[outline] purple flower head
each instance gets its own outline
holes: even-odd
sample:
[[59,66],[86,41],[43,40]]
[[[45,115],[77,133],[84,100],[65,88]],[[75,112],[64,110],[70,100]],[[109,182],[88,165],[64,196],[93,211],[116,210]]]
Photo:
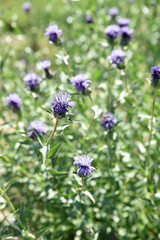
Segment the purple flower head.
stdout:
[[121,35],[123,39],[126,39],[131,40],[133,33],[133,29],[129,29],[128,27],[122,27],[121,30]]
[[94,20],[88,15],[86,15],[85,20],[86,23],[89,24],[94,23]]
[[51,61],[46,59],[40,62],[40,67],[45,70],[46,69],[48,69],[51,65]]
[[113,17],[117,17],[115,16],[119,15],[119,10],[116,8],[111,8],[109,11],[109,15]]
[[104,128],[106,128],[110,130],[111,130],[112,127],[117,124],[117,119],[114,118],[114,114],[113,114],[109,112],[106,114],[105,113],[101,119],[101,122]]
[[61,117],[65,117],[67,111],[68,112],[69,112],[68,107],[72,108],[74,104],[75,103],[71,101],[71,95],[66,92],[60,92],[55,95],[55,99],[52,101],[51,105],[53,106],[52,108],[55,116]]
[[130,20],[126,18],[120,18],[118,21],[118,25],[121,27],[125,27],[129,25],[130,24]]
[[152,84],[155,88],[157,86],[160,78],[160,66],[155,66],[151,68],[151,74],[152,80]]
[[80,156],[78,160],[75,160],[73,164],[76,165],[80,166],[79,167],[77,171],[77,174],[82,177],[84,177],[90,175],[91,175],[92,172],[96,170],[95,168],[91,166],[91,164],[93,160],[94,159],[92,159],[87,155],[83,155],[81,156]]
[[38,85],[39,81],[39,76],[37,74],[33,73],[28,73],[24,78],[23,80],[25,81],[27,86],[29,86],[30,90],[34,90]]
[[125,56],[126,58],[126,53],[122,50],[120,49],[116,49],[111,52],[110,59],[111,59],[113,64],[116,64],[119,68],[121,64],[122,65],[124,61]]
[[21,105],[22,101],[19,95],[15,93],[11,93],[7,98],[8,106],[14,110],[19,110]]
[[36,138],[36,133],[34,132],[37,132],[41,135],[43,135],[47,133],[48,129],[48,128],[42,121],[38,120],[33,120],[35,121],[30,122],[30,124],[28,128],[29,134],[30,137],[34,139]]
[[113,40],[117,38],[120,33],[120,29],[119,26],[112,24],[114,25],[109,25],[104,31],[107,36],[108,36],[110,40]]
[[74,85],[76,87],[77,91],[81,91],[81,92],[85,91],[85,90],[89,85],[92,81],[90,80],[88,80],[88,75],[81,73],[79,74],[78,74],[74,77],[71,79],[72,85]]
[[27,12],[31,12],[30,11],[32,7],[32,6],[31,2],[26,2],[22,5],[22,9]]
[[49,36],[49,40],[54,43],[57,43],[58,37],[62,34],[62,30],[60,29],[58,29],[58,25],[57,24],[53,24],[49,26],[46,28],[45,36]]

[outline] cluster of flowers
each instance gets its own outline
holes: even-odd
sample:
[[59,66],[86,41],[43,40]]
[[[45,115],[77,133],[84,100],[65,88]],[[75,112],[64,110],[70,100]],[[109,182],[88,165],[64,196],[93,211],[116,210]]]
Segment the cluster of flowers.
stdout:
[[[69,108],[73,108],[74,104],[71,100],[71,95],[66,92],[60,92],[55,95],[55,99],[51,102],[51,106],[54,116],[59,119],[64,118],[69,111]],[[111,25],[106,28],[105,32],[109,39],[113,41],[115,39],[121,34],[122,38],[130,41],[132,37],[133,30],[128,28],[129,23],[130,25],[130,20],[126,18],[120,18],[118,21],[118,25]],[[90,93],[87,89],[92,82],[92,81],[88,79],[88,74],[80,73],[75,76],[71,78],[71,82],[75,87],[75,89],[85,95],[86,94]],[[86,176],[91,174],[96,169],[91,166],[93,159],[86,155],[82,155],[79,159],[74,162],[74,164],[79,166],[77,173],[81,176]],[[43,135],[47,133],[48,127],[40,120],[35,120],[29,123],[28,130],[28,134],[32,139],[36,139],[37,137],[36,133]],[[58,25],[52,23],[46,30],[45,36],[49,36],[49,41],[57,44],[59,37],[62,33],[62,30],[58,28]],[[38,89],[40,77],[35,73],[28,73],[23,79],[31,91],[35,91]],[[110,112],[102,116],[101,121],[102,126],[109,131],[117,124],[117,119],[115,119],[114,114]],[[19,95],[14,92],[7,97],[8,105],[11,108],[15,111],[20,111],[22,101]],[[123,63],[126,53],[120,49],[116,49],[112,51],[110,56],[112,63],[117,65],[119,67]],[[160,66],[156,66],[151,68],[152,82],[153,86],[156,87],[158,86],[160,77]],[[41,68],[46,72],[46,77],[50,75],[49,70],[50,65],[51,67],[51,60],[43,60],[40,64]],[[109,12],[110,16],[114,19],[119,14],[119,10],[115,8],[111,8]],[[27,3],[23,4],[23,9],[28,12],[32,6],[28,1]],[[94,23],[90,16],[86,17],[86,23]]]

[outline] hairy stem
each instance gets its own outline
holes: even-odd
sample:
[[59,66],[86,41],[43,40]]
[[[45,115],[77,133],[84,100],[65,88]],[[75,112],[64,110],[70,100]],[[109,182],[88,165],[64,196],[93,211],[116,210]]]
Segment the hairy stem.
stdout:
[[58,124],[59,120],[57,116],[56,120],[53,131],[47,141],[46,145],[48,145],[50,141],[54,135],[56,131]]

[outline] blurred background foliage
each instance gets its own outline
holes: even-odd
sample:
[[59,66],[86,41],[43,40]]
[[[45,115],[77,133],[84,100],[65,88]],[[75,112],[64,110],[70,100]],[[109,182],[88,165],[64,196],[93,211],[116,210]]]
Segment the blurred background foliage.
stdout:
[[[146,149],[149,133],[149,118],[151,111],[153,89],[148,82],[151,67],[159,64],[160,58],[160,6],[159,1],[151,0],[130,1],[88,0],[75,1],[63,0],[32,0],[32,11],[28,14],[21,9],[22,1],[1,0],[0,17],[0,95],[1,99],[0,112],[0,132],[1,136],[0,185],[3,190],[7,187],[7,194],[21,219],[24,229],[20,231],[15,229],[18,225],[4,198],[0,197],[0,239],[37,239],[42,240],[49,239],[80,240],[88,239],[125,240],[132,239],[147,240],[160,239],[160,227],[159,223],[160,215],[160,164],[159,160],[160,144],[160,122],[159,118],[160,106],[160,93],[157,94],[155,114],[155,133],[151,143],[151,153],[150,166],[151,180],[147,184]],[[48,114],[43,108],[49,108],[51,101],[59,90],[68,91],[76,105],[72,111],[75,115],[70,115],[71,121],[67,119],[61,120],[56,136],[52,139],[51,146],[56,146],[44,169],[40,143],[28,138],[27,129],[29,122],[37,118],[44,121],[49,127],[46,140],[53,128],[53,124]],[[127,94],[124,88],[124,77],[123,72],[110,65],[107,58],[112,52],[103,30],[112,22],[108,12],[111,7],[118,7],[121,17],[128,17],[131,21],[131,26],[134,30],[134,37],[130,44],[124,49],[127,53],[126,64],[126,70],[129,86],[135,98]],[[98,106],[102,113],[113,112],[120,123],[115,127],[111,137],[101,126],[99,115],[95,120],[88,136],[84,139],[93,113],[91,100],[86,96],[78,95],[69,80],[79,72],[87,73],[92,81],[92,96],[94,103]],[[76,173],[76,168],[73,164],[74,158],[82,154],[87,154],[94,158],[93,166],[97,169],[92,175],[85,180],[85,190],[81,191],[81,180]],[[61,46],[53,46],[44,35],[46,27],[52,22],[57,23],[63,32]],[[36,95],[30,92],[22,80],[28,71],[34,71],[41,77],[40,92]],[[18,121],[17,115],[7,107],[6,98],[12,92],[17,92],[22,98],[22,105],[20,121]],[[52,79],[45,79],[43,71],[39,68],[38,62],[46,58],[50,59],[52,63],[51,71],[53,75]],[[85,14],[90,14],[95,21],[95,24],[85,24]],[[115,47],[119,48],[118,40]],[[68,65],[63,59],[68,59]]]

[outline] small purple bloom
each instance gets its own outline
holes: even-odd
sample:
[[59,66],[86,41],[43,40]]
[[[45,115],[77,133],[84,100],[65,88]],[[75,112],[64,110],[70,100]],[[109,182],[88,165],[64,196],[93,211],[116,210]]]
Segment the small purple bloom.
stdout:
[[91,158],[87,155],[84,155],[80,156],[78,160],[75,160],[73,164],[76,165],[80,166],[79,167],[77,171],[77,174],[82,177],[84,177],[92,174],[92,172],[96,170],[95,168],[91,166],[91,164],[93,160],[92,158]]
[[94,23],[94,20],[88,15],[86,15],[85,20],[86,23],[89,24]]
[[31,2],[26,2],[22,5],[22,9],[27,12],[31,12],[30,11],[32,7],[32,6]]
[[128,27],[122,27],[121,30],[121,35],[123,39],[131,40],[133,33],[133,29],[129,29]]
[[120,18],[118,21],[118,25],[121,27],[125,27],[129,25],[130,24],[130,20],[126,18]]
[[158,65],[159,66],[155,66],[151,68],[151,73],[152,81],[152,85],[155,87],[158,85],[160,77],[160,66]]
[[111,8],[109,11],[109,15],[113,17],[117,17],[115,16],[119,15],[119,10],[116,8]]
[[109,57],[112,61],[112,63],[117,65],[117,67],[120,67],[120,65],[123,65],[124,59],[126,57],[126,53],[122,50],[120,49],[116,49],[112,51],[110,56]]
[[51,61],[46,59],[40,62],[40,67],[45,70],[46,69],[48,69],[51,65]]
[[120,33],[120,29],[119,26],[112,24],[114,25],[109,25],[104,31],[107,36],[108,36],[110,40],[113,40],[117,38]]
[[43,135],[47,133],[48,129],[48,128],[42,121],[38,120],[33,120],[35,121],[30,122],[30,124],[28,128],[29,134],[30,137],[34,139],[36,138],[36,133],[34,132],[37,132],[41,135]]
[[60,29],[58,29],[58,25],[57,24],[53,24],[49,26],[46,28],[45,36],[49,36],[49,41],[54,42],[52,43],[57,43],[58,37],[62,34],[62,30]]
[[72,85],[74,85],[76,87],[77,91],[81,91],[81,92],[85,91],[85,90],[89,85],[92,81],[90,80],[88,80],[88,75],[81,73],[79,74],[78,74],[74,77],[71,79]]
[[8,106],[14,110],[19,110],[21,105],[22,101],[19,95],[15,93],[11,93],[7,98],[8,104]]
[[68,107],[72,108],[74,104],[75,103],[71,101],[71,95],[66,92],[60,92],[55,95],[55,99],[52,101],[51,105],[53,106],[52,108],[55,116],[61,117],[65,117],[67,111],[68,112],[69,112]]
[[28,73],[24,78],[23,80],[25,81],[27,86],[29,86],[30,90],[34,90],[38,85],[39,81],[39,76],[37,74],[33,73]]
[[114,114],[113,114],[109,112],[106,114],[105,113],[101,119],[101,122],[104,128],[106,128],[110,130],[111,130],[112,127],[117,124],[117,119],[114,118]]

